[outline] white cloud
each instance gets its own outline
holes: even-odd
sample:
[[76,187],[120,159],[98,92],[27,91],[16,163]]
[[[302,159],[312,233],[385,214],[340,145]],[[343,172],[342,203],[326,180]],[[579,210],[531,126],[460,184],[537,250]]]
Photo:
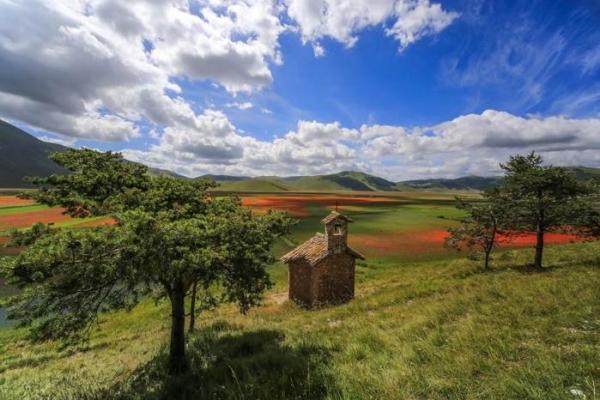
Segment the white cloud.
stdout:
[[314,55],[317,59],[318,58],[325,56],[326,52],[326,51],[322,45],[317,42],[316,42],[312,44]]
[[166,130],[159,143],[147,152],[125,150],[126,157],[193,176],[208,173],[218,173],[244,175],[294,175],[328,173],[351,169],[361,169],[395,180],[424,177],[454,177],[464,175],[491,175],[500,173],[498,164],[507,160],[508,156],[533,150],[540,152],[551,162],[561,165],[600,165],[600,145],[595,136],[600,129],[600,119],[571,119],[559,116],[543,117],[520,117],[504,112],[488,110],[480,114],[470,114],[429,127],[412,127],[373,125],[364,125],[358,129],[344,128],[339,122],[325,123],[314,121],[299,121],[296,129],[270,142],[245,136],[229,122],[224,114],[213,110],[198,118],[198,131]]
[[233,102],[231,103],[227,103],[226,106],[232,108],[236,108],[241,110],[245,110],[250,109],[254,107],[253,103],[249,102],[242,102],[244,103],[237,102]]
[[440,4],[432,4],[427,0],[420,0],[418,1],[401,1],[396,3],[395,8],[395,14],[397,19],[393,26],[386,31],[388,35],[392,36],[400,43],[400,50],[404,50],[410,45],[425,36],[433,35],[439,33],[453,22],[459,15],[454,12],[447,12],[443,10]]
[[387,34],[394,37],[399,43],[399,49],[402,50],[422,37],[439,33],[458,17],[457,13],[444,11],[438,3],[432,3],[428,0],[348,0],[344,1],[330,0],[288,0],[287,14],[298,24],[304,42],[313,42],[315,56],[321,56],[323,52],[318,40],[325,37],[329,37],[351,48],[358,40],[358,32],[367,27],[381,25],[385,25],[389,20],[393,20],[393,26],[387,30]]
[[[384,173],[407,177],[421,176],[426,177],[433,175],[444,177],[454,177],[462,175],[488,175],[500,172],[498,164],[507,160],[509,156],[518,153],[524,153],[534,150],[543,154],[550,161],[562,165],[582,165],[598,165],[599,159],[600,142],[596,138],[596,134],[600,129],[600,119],[571,119],[560,116],[554,116],[543,118],[533,116],[521,117],[504,112],[488,110],[480,114],[470,114],[430,127],[417,127],[410,129],[401,127],[383,126],[362,126],[361,131],[365,143],[360,155],[366,159],[386,161],[380,170]],[[571,155],[576,153],[580,155],[577,161]]]
[[170,2],[98,0],[65,2],[56,0],[33,0],[26,2],[0,2],[0,117],[16,119],[38,128],[74,137],[113,141],[129,140],[140,135],[137,125],[145,119],[152,123],[170,126],[194,124],[197,115],[180,87],[172,81],[178,77],[212,80],[232,92],[257,90],[273,82],[268,63],[282,63],[278,39],[284,28],[278,18],[279,11],[270,0],[229,2],[225,5],[214,5],[218,12],[203,3],[198,14],[192,13],[186,0]]
[[[145,134],[152,138],[152,129],[167,132],[205,132],[198,126],[208,114],[197,109],[177,83],[182,80],[207,80],[232,93],[257,91],[272,84],[271,68],[283,62],[279,39],[284,31],[299,31],[305,39],[313,41],[315,56],[324,56],[325,50],[315,39],[328,36],[352,46],[360,29],[383,23],[392,16],[398,25],[403,17],[407,21],[399,31],[408,32],[401,42],[403,47],[426,34],[439,32],[452,15],[426,0],[392,0],[334,2],[329,0],[279,2],[274,0],[242,0],[189,2],[185,0],[161,1],[141,0],[124,2],[116,0],[33,0],[25,2],[0,2],[0,117],[19,120],[33,127],[71,137],[105,141],[127,141]],[[251,102],[234,102],[230,105],[244,110],[253,106]],[[284,25],[286,10],[298,26]],[[406,4],[409,11],[403,11],[399,4]],[[309,20],[316,11],[316,19]]]
[[56,137],[46,136],[42,136],[38,138],[45,142],[49,143],[58,144],[63,146],[72,147],[76,144],[77,139],[63,139]]

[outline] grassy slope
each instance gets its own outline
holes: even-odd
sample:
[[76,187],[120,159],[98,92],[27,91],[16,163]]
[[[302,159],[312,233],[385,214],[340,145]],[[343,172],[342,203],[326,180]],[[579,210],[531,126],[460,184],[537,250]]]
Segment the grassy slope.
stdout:
[[64,172],[63,169],[48,159],[48,153],[55,151],[62,151],[66,147],[41,141],[14,126],[0,120],[0,156],[2,173],[0,175],[0,187],[5,188],[21,188],[31,186],[22,179],[26,176],[41,176]]
[[221,186],[218,190],[227,191],[238,191],[245,192],[249,191],[266,192],[291,191],[322,191],[326,192],[347,191],[389,191],[400,190],[407,187],[402,185],[398,185],[375,176],[359,172],[351,171],[344,171],[336,174],[300,177],[293,177],[288,179],[275,177],[263,177],[240,180],[236,178],[228,177],[228,179],[220,181]]
[[220,185],[218,189],[220,191],[243,192],[283,192],[289,190],[287,183],[277,178],[252,178],[247,180],[237,181],[222,181],[218,182]]
[[566,399],[571,389],[578,389],[592,399],[600,384],[600,297],[597,290],[600,285],[600,243],[585,243],[548,248],[545,262],[554,268],[543,273],[532,273],[522,266],[533,258],[530,250],[511,251],[496,256],[492,273],[478,273],[476,264],[462,259],[395,264],[370,261],[357,267],[357,298],[349,304],[316,311],[305,311],[288,304],[276,304],[274,294],[285,292],[286,270],[281,264],[269,268],[276,283],[264,306],[243,317],[230,305],[200,316],[200,330],[190,338],[189,347],[193,365],[192,374],[180,383],[164,379],[164,348],[158,349],[168,340],[168,311],[166,305],[147,302],[132,312],[102,317],[102,330],[94,332],[87,352],[58,352],[55,344],[26,345],[21,331],[0,331],[0,343],[5,351],[0,354],[0,398],[73,397],[78,394],[101,397],[152,398],[190,391],[201,397],[246,399],[299,398],[431,398],[512,398]]

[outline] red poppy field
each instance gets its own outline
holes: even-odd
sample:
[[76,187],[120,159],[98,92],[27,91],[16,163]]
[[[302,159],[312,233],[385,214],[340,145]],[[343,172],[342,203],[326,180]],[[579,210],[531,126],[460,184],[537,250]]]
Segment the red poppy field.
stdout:
[[[339,211],[349,216],[354,220],[349,229],[349,244],[368,258],[395,261],[404,261],[442,258],[455,256],[457,252],[444,248],[443,243],[448,234],[446,229],[457,224],[451,220],[459,215],[454,206],[455,202],[452,194],[405,193],[388,196],[294,195],[242,196],[242,204],[263,212],[270,208],[287,211],[299,221],[293,229],[293,244],[297,244],[307,239],[324,228],[318,221],[337,207]],[[532,233],[508,238],[502,238],[501,248],[534,247],[536,238]],[[546,236],[546,244],[560,244],[573,242],[579,240],[576,236],[549,232]]]
[[339,212],[354,206],[369,206],[373,207],[378,206],[392,205],[399,202],[397,199],[378,196],[343,196],[345,197],[328,195],[300,196],[293,195],[293,196],[282,195],[278,196],[270,195],[272,196],[242,196],[242,205],[260,210],[266,210],[270,208],[289,212],[293,217],[303,217],[312,215],[315,208],[320,209],[335,209],[337,201]]
[[21,229],[25,229],[38,222],[55,224],[58,227],[89,227],[107,223],[107,220],[101,218],[87,219],[71,218],[69,215],[63,214],[63,209],[59,208],[50,208],[36,204],[31,200],[20,199],[14,196],[0,196],[0,254],[16,254],[19,249],[11,248],[4,248],[3,246],[8,240],[8,233],[12,228]]
[[[298,195],[245,195],[241,197],[243,205],[251,208],[258,212],[264,212],[270,208],[287,211],[299,221],[292,230],[291,241],[278,250],[284,251],[312,236],[315,232],[323,229],[320,220],[336,208],[353,219],[354,223],[349,228],[349,244],[369,258],[394,261],[420,260],[455,256],[455,252],[443,248],[443,242],[447,235],[446,229],[456,223],[451,219],[458,216],[452,194],[409,193],[395,193],[390,195]],[[54,223],[58,226],[83,228],[96,226],[107,223],[106,219],[74,219],[64,214],[62,209],[35,205],[32,201],[19,199],[13,196],[0,196],[0,241],[11,228],[26,228],[37,222]],[[512,237],[509,243],[503,243],[502,248],[532,247],[535,243],[534,234]],[[578,241],[577,236],[551,233],[546,235],[546,244],[558,244]]]
[[13,196],[0,196],[0,208],[11,207],[19,206],[30,205],[34,203],[33,200],[21,199],[17,197]]

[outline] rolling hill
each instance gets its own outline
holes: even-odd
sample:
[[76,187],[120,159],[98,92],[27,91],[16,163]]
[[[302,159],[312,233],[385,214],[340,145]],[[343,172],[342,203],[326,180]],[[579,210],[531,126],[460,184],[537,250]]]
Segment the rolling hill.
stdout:
[[221,185],[218,190],[227,191],[245,191],[268,192],[303,191],[394,191],[398,190],[398,185],[385,179],[361,172],[351,171],[345,171],[336,174],[312,176],[277,177],[268,177],[246,178],[240,177],[220,176],[221,179],[216,179]]
[[42,176],[57,173],[63,173],[65,170],[48,159],[49,152],[62,151],[67,148],[57,144],[44,142],[32,136],[20,129],[0,119],[0,187],[5,188],[20,188],[29,187],[33,186],[22,179],[27,176]]
[[401,183],[414,189],[424,189],[431,190],[429,189],[450,190],[483,190],[500,184],[504,181],[502,177],[490,177],[468,176],[452,179],[438,179],[416,180],[403,181]]
[[[28,176],[46,176],[52,174],[63,173],[67,171],[50,160],[48,156],[50,152],[63,151],[68,148],[58,144],[45,142],[16,127],[0,119],[0,188],[26,188],[34,186],[23,180]],[[171,171],[157,168],[148,168],[148,173],[152,175],[165,175],[180,178],[184,177]]]
[[[428,191],[455,190],[483,190],[502,183],[502,177],[467,176],[454,179],[431,179],[394,182],[366,173],[354,171],[345,171],[334,174],[309,176],[295,176],[283,177],[265,176],[259,177],[237,176],[207,174],[199,177],[212,179],[220,183],[219,191],[244,192],[341,191],[372,191],[376,192],[424,190]],[[0,119],[0,188],[23,188],[32,186],[23,180],[25,176],[42,176],[66,171],[48,159],[48,153],[55,151],[65,151],[65,146],[42,141],[22,130]],[[579,167],[568,167],[580,180],[600,179],[600,168]],[[188,178],[168,170],[148,167],[148,173],[154,175],[165,175],[184,179]]]

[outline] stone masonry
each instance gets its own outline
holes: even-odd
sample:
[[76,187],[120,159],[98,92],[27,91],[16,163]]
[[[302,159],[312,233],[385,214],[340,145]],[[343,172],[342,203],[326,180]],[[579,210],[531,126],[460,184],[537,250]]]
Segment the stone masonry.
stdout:
[[333,212],[321,221],[325,226],[325,234],[319,233],[282,257],[281,260],[289,264],[289,299],[309,308],[345,302],[354,297],[355,274],[355,262],[356,258],[365,259],[362,255],[350,248],[347,243],[348,231],[348,223],[353,221],[349,218],[337,212]]

